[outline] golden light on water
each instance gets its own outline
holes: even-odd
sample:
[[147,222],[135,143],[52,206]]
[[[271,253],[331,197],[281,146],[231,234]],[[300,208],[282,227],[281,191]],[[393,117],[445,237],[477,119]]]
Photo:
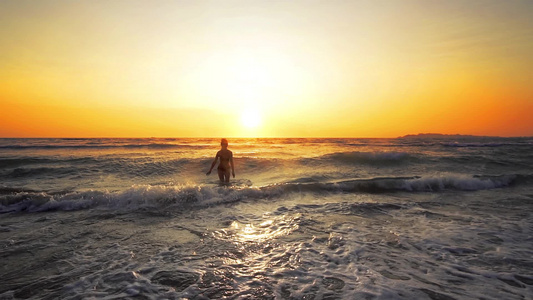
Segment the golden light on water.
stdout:
[[[224,262],[229,265],[243,265],[241,272],[249,272],[253,274],[258,272],[263,273],[270,268],[273,262],[282,260],[286,263],[284,258],[287,257],[282,248],[275,251],[271,251],[275,244],[282,242],[283,236],[294,236],[294,231],[299,230],[300,214],[293,216],[284,215],[280,216],[264,216],[264,220],[259,223],[245,223],[237,221],[233,221],[228,228],[218,230],[214,232],[214,237],[234,244],[238,250],[237,255],[229,255],[223,258]],[[298,255],[289,255],[290,261],[295,263],[299,260]],[[266,251],[257,251],[257,249],[262,249]]]
[[258,224],[248,223],[242,223],[234,220],[229,227],[229,228],[218,231],[215,235],[219,238],[231,241],[237,243],[262,242],[266,242],[282,236],[288,235],[299,228],[298,222],[301,216],[297,215],[290,217],[286,216],[270,217]]

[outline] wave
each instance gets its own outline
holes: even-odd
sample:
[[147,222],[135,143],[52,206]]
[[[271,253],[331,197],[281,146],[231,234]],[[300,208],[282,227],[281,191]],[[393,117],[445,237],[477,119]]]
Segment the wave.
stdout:
[[356,180],[334,183],[333,186],[345,192],[368,192],[373,193],[399,191],[414,192],[436,192],[448,190],[463,191],[474,191],[491,189],[507,187],[517,183],[523,182],[533,178],[533,176],[529,175],[476,176],[468,177],[470,176],[449,175],[451,176],[433,177],[419,177],[417,176],[409,178],[377,178],[365,180]]
[[332,193],[379,193],[402,192],[437,192],[449,190],[458,191],[473,191],[502,188],[518,184],[533,182],[533,175],[517,175],[483,176],[462,176],[454,175],[439,177],[401,177],[358,179],[335,182],[287,183],[268,185],[260,187],[240,186],[229,187],[200,185],[183,186],[145,185],[136,185],[126,190],[113,192],[105,191],[97,191],[54,193],[50,193],[43,191],[26,191],[14,188],[0,188],[0,213],[17,212],[67,211],[94,208],[129,211],[146,209],[162,211],[174,211],[179,212],[201,207],[230,203],[246,199],[253,199],[278,198],[291,193],[309,193],[326,195]]
[[0,149],[21,149],[19,150],[28,149],[37,149],[35,150],[44,149],[102,149],[125,148],[156,149],[165,149],[186,148],[190,148],[201,149],[209,146],[203,145],[174,144],[164,143],[136,144],[94,144],[88,143],[86,144],[65,145],[57,144],[35,145],[0,145]]
[[11,178],[11,179],[16,178],[38,177],[46,175],[47,176],[56,176],[61,177],[69,175],[78,173],[79,171],[78,169],[67,167],[38,167],[36,168],[16,168],[9,172],[5,172],[0,173],[1,176]]
[[42,158],[27,157],[25,158],[0,158],[0,169],[3,168],[14,167],[33,164],[44,164],[55,163],[59,160],[54,159]]
[[512,146],[525,147],[529,147],[533,146],[532,142],[516,142],[514,143],[504,142],[453,142],[451,143],[441,143],[442,146],[447,147],[459,147],[457,148],[466,147],[495,147]]
[[[102,174],[119,174],[126,177],[168,175],[176,174],[186,169],[196,169],[210,165],[211,158],[201,157],[183,157],[171,159],[126,157],[109,156],[111,157],[86,157],[74,158],[70,157],[44,158],[21,157],[13,158],[0,158],[0,178],[31,178],[43,176],[66,176],[70,175],[91,176]],[[400,152],[338,152],[312,158],[279,158],[248,156],[235,157],[236,162],[240,168],[246,172],[254,172],[259,171],[263,173],[274,171],[281,166],[288,165],[296,167],[303,165],[317,164],[322,167],[332,164],[339,165],[354,164],[379,165],[395,165],[407,162],[416,162],[417,158],[411,154]]]
[[207,165],[211,160],[211,158],[177,158],[164,160],[152,159],[145,159],[118,157],[101,158],[97,157],[85,157],[81,158],[20,158],[14,158],[0,159],[0,178],[32,178],[46,176],[66,176],[70,175],[91,176],[105,174],[118,174],[129,177],[141,176],[170,175],[181,171],[185,165],[189,165],[195,168],[202,165]]
[[334,182],[318,183],[307,183],[285,184],[284,188],[288,191],[312,192],[323,191],[334,192],[363,193],[410,192],[439,192],[448,190],[459,191],[474,191],[501,188],[508,187],[516,184],[529,183],[533,180],[533,175],[517,175],[485,176],[469,176],[453,175],[438,177],[388,177],[364,179],[358,179]]
[[93,208],[99,208],[123,211],[140,210],[148,208],[180,211],[189,209],[193,207],[202,207],[224,203],[229,203],[250,197],[256,198],[264,194],[259,188],[234,188],[203,186],[168,186],[135,185],[123,191],[110,192],[106,191],[93,191],[58,193],[52,193],[32,191],[23,191],[13,188],[1,188],[1,192],[8,192],[0,196],[0,213],[15,212],[72,211]]
[[359,152],[341,152],[326,154],[317,158],[320,160],[331,160],[343,163],[351,163],[378,164],[395,164],[415,160],[416,158],[412,155],[408,153],[404,152]]

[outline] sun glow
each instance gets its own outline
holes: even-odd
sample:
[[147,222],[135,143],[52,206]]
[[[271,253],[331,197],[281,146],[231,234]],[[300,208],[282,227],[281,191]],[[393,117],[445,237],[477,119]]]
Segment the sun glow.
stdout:
[[533,43],[531,37],[532,1],[486,1],[492,4],[479,6],[476,1],[442,1],[439,5],[422,2],[388,4],[351,1],[335,4],[306,1],[246,1],[238,5],[220,1],[158,1],[157,5],[147,1],[66,1],[69,5],[59,5],[54,1],[28,1],[0,0],[0,116],[0,137],[371,137],[395,137],[417,132],[513,136],[533,136],[533,85],[531,79]]
[[253,108],[249,108],[245,110],[244,110],[241,115],[241,122],[243,126],[247,129],[254,129],[260,126],[261,124],[261,117],[258,110]]

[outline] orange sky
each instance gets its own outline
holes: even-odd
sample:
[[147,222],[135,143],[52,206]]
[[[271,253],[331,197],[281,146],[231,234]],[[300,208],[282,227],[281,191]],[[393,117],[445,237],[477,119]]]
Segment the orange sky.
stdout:
[[392,137],[421,132],[510,136],[533,136],[533,131],[533,28],[533,1],[378,1],[97,1],[7,0],[0,3],[0,137],[241,137]]

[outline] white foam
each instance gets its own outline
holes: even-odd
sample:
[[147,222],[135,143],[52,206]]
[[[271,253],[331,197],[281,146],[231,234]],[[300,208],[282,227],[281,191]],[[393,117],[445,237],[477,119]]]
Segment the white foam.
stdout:
[[186,209],[235,202],[243,199],[277,197],[296,192],[304,192],[320,194],[329,193],[333,191],[362,193],[371,192],[405,191],[412,192],[437,192],[447,190],[473,191],[500,188],[508,186],[515,181],[517,175],[509,175],[485,178],[454,174],[448,174],[439,176],[427,177],[415,177],[407,178],[403,177],[360,179],[329,183],[297,183],[277,184],[260,187],[234,187],[191,185],[170,186],[166,185],[135,185],[122,191],[97,191],[75,192],[60,194],[49,194],[42,192],[21,192],[0,196],[0,212],[26,211],[33,212],[56,210],[68,211],[99,207],[109,209],[127,211],[145,208],[168,209],[179,211]]

